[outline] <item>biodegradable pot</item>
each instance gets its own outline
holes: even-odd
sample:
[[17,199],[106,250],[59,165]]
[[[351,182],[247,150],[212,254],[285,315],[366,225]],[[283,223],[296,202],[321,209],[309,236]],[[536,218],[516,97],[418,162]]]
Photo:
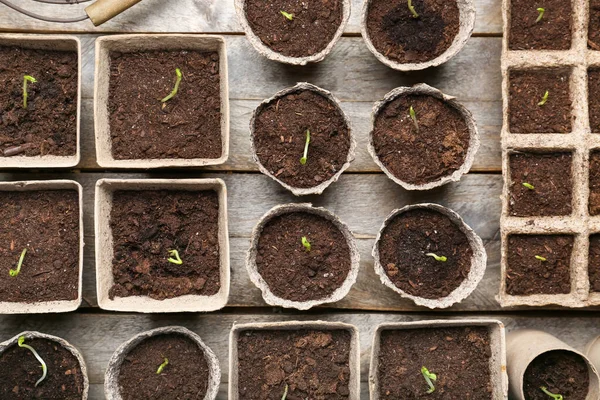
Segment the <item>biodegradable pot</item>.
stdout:
[[[264,215],[261,218],[253,230],[251,238],[251,243],[246,258],[246,268],[252,282],[261,290],[263,298],[267,304],[274,306],[280,306],[286,308],[294,308],[300,310],[307,310],[318,305],[340,301],[346,296],[356,281],[360,265],[360,255],[353,235],[347,225],[338,218],[335,214],[324,208],[314,207],[309,203],[295,204],[280,205],[273,208]],[[351,268],[343,284],[329,296],[325,298],[317,300],[311,300],[302,302],[287,300],[279,297],[272,292],[267,284],[258,271],[256,260],[258,249],[259,239],[266,224],[275,217],[294,212],[300,212],[314,214],[330,221],[340,230],[343,235],[350,250],[351,264]]]
[[[105,310],[148,313],[181,312],[207,312],[221,309],[227,304],[230,286],[229,245],[227,207],[227,192],[225,184],[221,179],[184,179],[180,180],[158,179],[131,179],[127,180],[109,179],[100,179],[96,184],[95,207],[95,231],[97,291],[99,307]],[[113,271],[113,259],[114,253],[112,232],[110,221],[113,193],[119,190],[137,191],[160,190],[166,190],[190,191],[213,190],[219,195],[219,233],[220,263],[220,282],[221,286],[219,292],[212,296],[188,295],[162,300],[158,300],[145,296],[116,297],[113,301],[109,297],[109,291],[114,284]]]
[[30,191],[59,190],[74,190],[78,192],[79,214],[79,265],[78,294],[77,299],[73,300],[47,301],[34,303],[14,302],[0,302],[0,314],[26,314],[49,313],[58,313],[74,311],[78,308],[82,300],[82,281],[84,252],[83,205],[82,194],[83,190],[80,184],[74,181],[66,180],[49,180],[47,181],[30,181],[8,182],[0,182],[0,192],[13,191],[23,192]]
[[368,13],[371,4],[371,0],[364,0],[361,19],[361,33],[366,43],[367,47],[375,56],[378,60],[387,66],[396,70],[403,71],[415,71],[438,66],[445,63],[459,53],[471,37],[475,24],[476,10],[472,0],[456,0],[459,9],[460,17],[460,24],[458,33],[450,47],[443,53],[439,56],[429,61],[417,63],[402,63],[389,59],[375,48],[368,33],[367,24]]
[[62,338],[34,331],[24,331],[4,342],[0,343],[0,355],[8,348],[14,345],[17,345],[19,337],[25,336],[26,340],[35,338],[49,340],[57,343],[70,352],[78,361],[83,378],[83,390],[81,400],[88,400],[89,382],[86,364],[82,355],[78,349]]
[[[472,113],[454,98],[443,93],[437,89],[425,84],[418,84],[411,87],[399,87],[386,94],[383,100],[375,103],[371,116],[371,120],[373,127],[369,135],[368,150],[375,162],[388,177],[407,190],[428,190],[453,182],[459,181],[464,174],[468,173],[471,168],[480,145],[480,140],[477,125]],[[468,128],[470,135],[469,147],[464,162],[460,168],[450,175],[442,177],[435,181],[419,185],[412,184],[401,180],[396,177],[389,171],[378,157],[373,144],[373,132],[376,119],[381,111],[387,104],[404,95],[419,95],[430,96],[443,101],[444,103],[453,108],[462,116]]]
[[187,337],[197,344],[204,354],[209,370],[209,379],[207,392],[203,400],[210,400],[215,399],[218,393],[221,377],[221,371],[219,361],[213,352],[202,340],[199,335],[183,327],[177,326],[169,326],[151,330],[138,334],[118,347],[111,357],[109,361],[105,375],[104,384],[104,393],[107,400],[123,400],[119,388],[119,378],[121,366],[131,350],[146,339],[160,335],[178,334]]
[[349,19],[351,11],[351,0],[343,0],[343,15],[341,23],[333,38],[326,48],[318,53],[309,56],[301,57],[296,57],[286,56],[273,50],[262,42],[262,41],[253,31],[248,22],[246,15],[246,0],[235,0],[235,7],[239,22],[243,29],[249,41],[258,53],[271,60],[292,65],[305,65],[309,63],[316,63],[322,61],[331,51],[342,35]]
[[264,323],[234,324],[230,333],[229,348],[229,377],[228,400],[239,400],[238,378],[239,376],[238,365],[238,337],[245,331],[268,330],[289,330],[293,331],[304,330],[347,330],[351,335],[349,369],[350,369],[349,396],[349,400],[360,400],[360,347],[359,334],[358,330],[355,326],[339,322],[311,321],[290,321],[286,322]]
[[600,335],[592,340],[588,343],[585,350],[585,354],[596,369],[598,371],[600,371]]
[[[402,297],[412,300],[415,304],[433,309],[438,308],[447,308],[467,298],[475,289],[483,277],[487,263],[487,255],[482,241],[475,231],[467,225],[457,213],[447,208],[437,204],[424,203],[424,204],[411,205],[393,211],[386,219],[380,229],[374,246],[372,252],[374,259],[375,273],[379,276],[382,283],[396,292]],[[398,288],[389,278],[380,260],[379,249],[379,245],[384,231],[387,226],[396,216],[415,209],[426,209],[441,213],[449,218],[461,231],[467,238],[473,253],[470,272],[467,278],[462,282],[460,286],[453,291],[446,297],[437,299],[429,299],[411,295]]]
[[[134,34],[132,35],[115,35],[99,37],[96,41],[96,53],[94,99],[94,117],[97,161],[100,166],[106,168],[143,168],[141,169],[172,167],[197,167],[222,164],[227,161],[229,153],[229,102],[227,52],[224,37],[212,35],[168,34]],[[108,105],[110,78],[110,52],[117,52],[128,53],[140,51],[162,51],[184,50],[195,51],[214,51],[219,53],[219,65],[221,100],[221,127],[222,149],[221,157],[214,159],[142,159],[118,160],[113,157]]]
[[[350,165],[355,160],[356,141],[352,131],[350,120],[341,108],[340,103],[330,92],[326,90],[306,82],[301,82],[292,87],[284,89],[278,92],[273,96],[265,100],[256,108],[250,121],[251,143],[251,148],[253,160],[257,163],[260,171],[264,174],[277,182],[297,196],[320,194],[330,185],[338,180],[341,175]],[[267,105],[287,95],[305,90],[308,90],[321,95],[333,103],[343,117],[348,127],[350,138],[350,149],[349,149],[346,162],[334,176],[318,185],[310,188],[300,188],[294,187],[285,183],[272,174],[260,161],[257,155],[254,143],[255,121],[257,117]]]
[[508,387],[508,378],[506,372],[506,357],[505,334],[504,324],[498,320],[475,319],[466,319],[464,320],[437,320],[391,323],[385,323],[378,326],[375,331],[372,346],[370,362],[369,381],[370,400],[379,400],[379,375],[378,377],[381,333],[387,330],[401,330],[425,328],[429,328],[433,329],[438,328],[476,326],[483,326],[488,327],[490,335],[491,356],[490,361],[490,365],[492,389],[492,400],[502,400],[507,399]]
[[596,400],[600,398],[600,378],[596,369],[585,356],[565,343],[548,333],[537,330],[524,329],[511,332],[507,334],[507,368],[510,385],[510,396],[516,400],[525,400],[523,388],[524,375],[528,366],[533,362],[535,358],[545,353],[556,350],[565,350],[580,355],[586,362],[588,366],[590,378],[590,389],[586,400]]
[[65,168],[74,167],[79,164],[80,158],[81,93],[82,65],[81,44],[78,37],[67,35],[40,35],[18,34],[0,34],[0,46],[15,46],[28,49],[32,49],[52,51],[70,51],[77,52],[78,58],[78,86],[76,102],[77,106],[76,141],[76,154],[69,156],[59,156],[49,155],[28,157],[28,156],[19,155],[8,157],[0,157],[0,168]]

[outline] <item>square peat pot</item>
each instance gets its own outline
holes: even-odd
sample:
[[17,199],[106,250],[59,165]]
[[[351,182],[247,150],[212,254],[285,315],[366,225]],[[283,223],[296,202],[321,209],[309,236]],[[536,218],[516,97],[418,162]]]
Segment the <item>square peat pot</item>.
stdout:
[[[104,168],[137,168],[198,167],[223,164],[227,161],[229,152],[229,110],[228,73],[226,43],[223,37],[212,35],[168,34],[133,34],[125,35],[102,36],[96,40],[96,61],[94,99],[94,111],[97,163]],[[213,75],[218,71],[218,106],[208,101],[215,97],[199,98],[211,89],[203,82],[193,84],[208,68],[214,68]],[[162,60],[154,60],[159,66],[165,62],[174,64],[169,71],[156,72],[151,66],[145,69],[143,63],[133,57],[139,55],[145,60],[154,57],[148,52],[179,52],[177,57],[169,55]],[[168,95],[178,81],[175,70],[180,70],[182,81],[177,95],[164,103],[161,98]],[[117,71],[111,70],[112,57],[119,57],[123,64],[127,63],[128,67],[115,67]],[[202,133],[220,131],[220,138],[202,138]],[[122,106],[111,103],[113,96],[115,102],[120,101],[133,109],[126,112]],[[207,117],[204,121],[188,120],[201,113]],[[129,82],[134,87],[130,90],[116,90]],[[121,126],[122,136],[117,140],[118,132],[114,130],[115,126]],[[189,104],[190,110],[180,113],[184,104]],[[197,55],[210,52],[218,54],[212,60],[208,54]],[[157,141],[169,135],[174,135],[161,143]],[[214,110],[211,115],[207,110],[211,104]],[[192,147],[198,142],[201,146],[192,151]],[[115,83],[116,79],[123,79],[123,84]],[[157,91],[150,96],[147,89]],[[178,147],[170,145],[184,143]],[[219,117],[214,115],[218,108]],[[191,59],[193,53],[198,59]],[[138,90],[137,96],[131,95]]]
[[[37,151],[37,144],[27,142],[5,148],[0,148],[0,168],[67,168],[76,166],[80,160],[81,71],[82,69],[80,40],[76,36],[59,35],[0,34],[0,48],[16,47],[24,50],[25,62],[30,62],[30,68],[19,72],[19,89],[22,85],[23,77],[27,73],[36,78],[37,82],[28,84],[28,109],[38,118],[45,118],[45,124],[56,122],[60,122],[56,117],[57,112],[43,113],[44,108],[51,108],[55,106],[50,101],[46,105],[35,101],[38,99],[43,99],[51,96],[42,97],[44,90],[61,90],[62,82],[61,87],[43,78],[54,74],[53,79],[67,79],[74,68],[77,72],[76,83],[72,101],[76,120],[71,122],[67,134],[71,135],[64,146],[71,148],[64,151],[60,148],[60,143],[56,143],[55,131],[56,127],[49,127],[48,137],[42,140]],[[59,56],[61,52],[72,53],[77,64],[75,67],[63,64]],[[48,66],[35,62],[35,58],[42,55],[33,53],[34,51],[45,52],[52,52],[53,56],[44,58],[50,62]],[[11,119],[15,119],[15,123],[20,123],[18,113],[8,113],[4,116],[10,125]],[[33,137],[33,141],[38,141],[47,135],[44,131],[28,133]],[[0,58],[4,58],[0,66],[6,68],[5,62],[10,62],[13,57],[0,54]],[[0,135],[4,129],[0,123]],[[32,152],[35,147],[35,154],[26,154]],[[44,154],[44,151],[55,154]],[[6,87],[2,90],[11,90]]]
[[[0,281],[24,285],[17,290],[19,295],[29,294],[43,298],[39,302],[28,299],[19,299],[15,301],[0,300],[0,314],[17,314],[58,313],[74,311],[79,307],[82,299],[82,281],[84,240],[82,202],[82,187],[78,182],[66,180],[50,180],[43,181],[0,182],[0,202],[3,206],[1,217],[16,221],[12,224],[18,234],[14,239],[10,237],[10,232],[0,232],[0,240],[11,242],[2,245],[0,252],[11,260],[10,269],[18,270],[18,261],[24,253],[21,269],[17,276],[11,276],[8,269],[2,268]],[[37,203],[45,214],[38,215],[39,219],[20,212],[25,208]],[[65,262],[73,261],[76,257],[76,262],[70,262],[77,276],[66,275]],[[51,218],[61,212],[65,219],[52,224]],[[57,294],[63,289],[69,293],[68,299],[59,299]],[[36,197],[35,193],[51,192],[53,197]],[[67,240],[73,242],[71,248],[61,247],[61,243]],[[4,288],[2,296],[10,292],[10,286],[1,284]],[[72,198],[61,199],[63,193],[72,192]],[[51,249],[58,249],[62,259],[58,259]],[[23,209],[17,209],[10,203],[22,205]],[[7,195],[24,197],[13,198],[9,203]],[[73,232],[66,231],[68,226],[73,227]],[[72,213],[71,206],[76,208]],[[33,238],[39,232],[39,237]]]
[[[246,368],[254,374],[256,379],[267,379],[268,386],[272,386],[278,398],[282,397],[287,388],[293,391],[292,384],[299,386],[309,382],[302,376],[295,382],[287,382],[294,375],[293,370],[297,368],[305,368],[306,373],[314,372],[318,373],[319,361],[307,356],[302,360],[307,362],[301,366],[285,363],[285,358],[280,351],[288,349],[311,349],[311,342],[316,346],[318,351],[325,352],[329,346],[340,346],[331,335],[325,336],[318,334],[324,332],[337,332],[342,334],[349,335],[348,364],[349,374],[347,390],[339,388],[336,383],[334,388],[328,387],[335,394],[341,394],[342,389],[349,400],[360,400],[360,346],[358,329],[352,325],[338,322],[310,321],[289,321],[272,323],[254,323],[234,325],[230,333],[229,360],[229,400],[239,400],[247,397],[240,397],[239,390],[240,384],[240,362],[239,355],[241,350],[240,343],[240,337],[251,338],[251,332],[262,334],[290,333],[298,336],[291,339],[297,342],[279,346],[276,340],[268,339],[267,347],[270,343],[274,348],[275,362],[260,365],[253,363]],[[250,352],[255,355],[257,351],[266,351],[261,343],[256,348],[250,343]],[[331,353],[332,360],[345,350],[341,348],[332,348]],[[313,337],[304,337],[300,332],[306,330],[315,332]],[[319,375],[334,375],[332,368]],[[275,361],[282,361],[281,366]],[[268,370],[266,373],[260,369]],[[261,339],[257,335],[256,340]],[[321,360],[327,362],[330,360]]]
[[[502,322],[496,320],[474,319],[467,320],[438,320],[392,323],[381,324],[376,329],[373,340],[370,364],[369,381],[370,400],[400,398],[379,396],[384,384],[380,375],[380,363],[381,357],[385,357],[385,344],[381,337],[392,332],[397,332],[401,334],[410,334],[412,330],[419,330],[423,337],[414,336],[417,353],[406,351],[401,352],[415,358],[415,375],[418,379],[418,385],[423,387],[423,398],[427,397],[425,391],[428,387],[421,371],[422,366],[428,368],[430,373],[437,374],[436,391],[444,388],[439,386],[444,379],[443,372],[453,368],[449,365],[444,366],[440,364],[452,359],[441,355],[439,364],[427,366],[425,358],[420,358],[428,351],[442,351],[433,342],[424,344],[422,340],[431,340],[435,339],[434,331],[440,329],[473,328],[473,331],[460,340],[460,338],[440,337],[442,342],[455,343],[459,346],[465,345],[472,346],[467,362],[469,366],[476,361],[478,355],[489,354],[489,383],[492,388],[492,400],[502,400],[507,399],[508,387],[508,380],[506,370],[505,328]],[[479,346],[480,339],[476,335],[475,329],[481,329],[485,331],[489,340],[490,351],[485,350]],[[473,376],[468,376],[466,371],[459,372],[460,380],[468,381],[479,375],[479,370],[472,371]],[[389,343],[397,347],[407,344],[406,338],[390,338]],[[390,361],[398,359],[398,349],[392,350]],[[433,346],[426,349],[417,350],[417,346]],[[398,370],[406,369],[406,365],[399,365]],[[397,375],[398,382],[403,381]],[[391,368],[396,368],[392,364]]]
[[[227,212],[227,195],[225,183],[219,179],[185,179],[179,180],[157,179],[129,180],[101,179],[96,183],[95,208],[96,265],[98,301],[101,309],[114,311],[150,313],[183,312],[208,312],[221,309],[227,304],[230,285],[229,246]],[[188,283],[189,287],[197,290],[182,295],[157,297],[155,292],[137,295],[135,290],[124,295],[110,295],[115,285],[114,264],[116,260],[112,219],[115,195],[128,195],[130,199],[136,197],[126,192],[136,192],[144,199],[153,197],[148,191],[165,191],[167,197],[169,192],[196,192],[200,193],[215,192],[218,204],[218,209],[215,223],[217,235],[194,241],[192,235],[186,242],[172,245],[182,251],[179,263],[167,263],[166,259],[180,257],[161,253],[162,260],[165,264],[174,268],[181,268],[186,263],[186,252],[188,248],[214,248],[218,245],[218,274],[205,279],[196,277]],[[144,279],[151,284],[160,278],[148,274],[151,264],[147,257],[135,265],[136,280]],[[156,227],[154,233],[142,232],[146,237],[140,239],[140,243],[161,246],[163,239],[157,239],[156,244],[152,239],[160,228]],[[122,259],[132,259],[137,256],[128,249],[124,249]],[[173,281],[164,287],[177,289],[181,287],[182,281]],[[203,288],[209,286],[210,282],[214,282],[215,289],[209,293],[201,293]],[[167,215],[161,223],[180,225]],[[171,207],[171,205],[156,204],[157,208]],[[172,203],[173,208],[180,206],[177,200]],[[123,215],[127,215],[127,209],[122,210]],[[203,209],[197,214],[206,214]],[[145,195],[139,193],[145,191],[149,193]],[[130,232],[128,236],[137,235]],[[199,229],[204,228],[199,223]]]

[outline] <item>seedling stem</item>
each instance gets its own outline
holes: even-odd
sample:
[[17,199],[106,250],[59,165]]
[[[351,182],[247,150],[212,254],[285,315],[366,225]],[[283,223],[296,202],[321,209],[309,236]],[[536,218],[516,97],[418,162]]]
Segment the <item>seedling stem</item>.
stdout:
[[537,255],[536,254],[535,258],[540,261],[545,262],[547,261],[547,259],[541,256]]
[[533,190],[535,190],[535,186],[529,183],[528,183],[525,182],[521,184],[528,189]]
[[164,369],[169,363],[168,359],[165,356],[164,361],[158,368],[156,372],[157,375],[160,375],[163,371]]
[[563,400],[563,396],[560,394],[554,394],[549,391],[548,391],[546,387],[540,387],[540,388],[544,393],[550,397],[555,400]]
[[181,265],[183,262],[179,255],[178,251],[174,249],[175,250],[169,250],[169,255],[172,257],[168,258],[168,261],[174,264]]
[[309,252],[311,251],[311,244],[308,240],[307,237],[302,237],[301,242],[302,240],[302,244],[308,253]]
[[412,0],[408,0],[408,8],[412,14],[413,18],[419,18],[419,14],[416,11],[413,5],[412,4]]
[[429,388],[426,393],[429,394],[433,393],[435,391],[435,387],[433,383],[437,380],[437,375],[429,372],[429,371],[424,365],[421,369],[421,372],[425,380],[429,387]]
[[542,20],[545,12],[545,8],[537,8],[538,13],[539,13],[538,17],[535,22],[538,23]]
[[23,84],[23,108],[27,110],[27,104],[28,94],[27,90],[28,82],[32,83],[36,83],[37,81],[35,78],[29,75],[24,75]]
[[539,106],[543,106],[547,103],[549,95],[549,91],[546,91],[542,99],[543,100],[538,103]]
[[162,103],[165,103],[177,95],[178,91],[182,78],[182,73],[180,69],[176,67],[176,76],[177,76],[175,85],[173,89],[170,94],[161,100]]
[[288,384],[286,384],[284,390],[284,392],[282,396],[281,400],[286,400],[286,399],[288,392],[289,387]]
[[11,277],[15,277],[19,275],[27,250],[27,248],[24,248],[20,256],[17,266],[16,270],[11,269],[9,272],[9,273]]
[[311,139],[310,132],[311,131],[307,129],[305,133],[306,133],[306,139],[303,156],[300,160],[300,162],[303,166],[304,165],[307,163],[308,154],[308,150]]
[[291,21],[293,20],[294,15],[290,13],[288,13],[284,11],[280,11],[281,14],[287,19]]
[[30,350],[36,358],[40,363],[43,371],[43,374],[41,378],[36,382],[35,387],[36,387],[46,378],[47,374],[47,365],[34,348],[29,345],[25,344],[24,345],[25,337],[26,336],[20,336],[18,340],[18,346]]
[[428,256],[433,257],[436,261],[443,262],[447,262],[447,257],[445,256],[439,256],[433,253],[427,253],[426,256]]
[[409,113],[410,117],[412,120],[417,132],[419,131],[419,127],[416,115],[416,113],[413,107],[411,106],[410,105]]

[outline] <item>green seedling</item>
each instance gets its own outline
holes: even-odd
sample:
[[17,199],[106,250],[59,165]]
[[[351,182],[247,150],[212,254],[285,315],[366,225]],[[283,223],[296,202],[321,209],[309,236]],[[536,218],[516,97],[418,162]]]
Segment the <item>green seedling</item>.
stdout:
[[545,12],[545,8],[537,8],[538,13],[539,13],[538,17],[535,22],[538,23],[542,20]]
[[162,103],[165,103],[170,100],[177,95],[182,78],[182,73],[180,69],[176,67],[176,82],[174,87],[170,94],[161,100]]
[[545,262],[547,261],[547,259],[541,256],[537,255],[536,254],[535,258],[540,261]]
[[311,139],[310,132],[311,131],[307,129],[305,133],[306,133],[306,139],[303,156],[300,160],[300,162],[303,166],[304,165],[307,163],[308,157],[308,150]]
[[559,394],[554,394],[549,391],[548,391],[546,387],[540,387],[541,390],[547,395],[551,398],[555,400],[563,400],[563,396]]
[[408,0],[408,8],[412,14],[413,18],[419,18],[419,14],[416,11],[413,5],[412,4],[412,0]]
[[539,106],[543,106],[547,103],[549,95],[549,91],[546,91],[542,99],[543,100],[538,103]]
[[447,262],[447,257],[445,256],[439,256],[433,253],[427,253],[426,256],[428,256],[433,257],[436,261],[443,262]]
[[435,391],[435,387],[433,383],[437,380],[437,375],[429,372],[429,371],[424,365],[421,369],[421,372],[425,380],[429,387],[429,388],[426,393],[429,394],[433,393]]
[[281,400],[286,400],[286,399],[288,392],[289,387],[288,384],[286,384],[284,390],[284,392],[282,396]]
[[176,250],[169,250],[169,255],[172,257],[168,258],[168,261],[174,264],[180,265],[184,263],[183,262],[179,255],[178,251]]
[[294,15],[290,13],[288,13],[284,11],[280,11],[281,14],[287,19],[291,21],[293,20]]
[[309,252],[311,251],[311,244],[308,240],[307,237],[302,237],[301,242],[302,240],[302,244],[308,253]]
[[529,183],[528,183],[525,182],[521,184],[528,189],[533,190],[535,190],[535,186]]
[[29,345],[25,344],[24,345],[25,337],[26,336],[20,336],[18,340],[18,346],[30,350],[36,358],[40,363],[42,368],[43,373],[41,378],[35,383],[35,387],[36,387],[46,378],[47,374],[47,365],[34,348]]
[[417,131],[419,131],[419,127],[417,119],[415,110],[414,109],[412,106],[410,106],[409,113],[411,119]]
[[156,372],[157,375],[160,375],[163,371],[165,367],[169,364],[169,362],[167,358],[164,358],[164,362],[159,366]]
[[27,104],[28,94],[27,90],[28,82],[31,83],[37,83],[37,80],[33,77],[29,75],[24,75],[23,84],[23,108],[27,110]]
[[9,272],[9,273],[11,277],[15,277],[19,275],[25,256],[27,252],[27,248],[24,248],[20,256],[17,266],[16,270],[11,269]]

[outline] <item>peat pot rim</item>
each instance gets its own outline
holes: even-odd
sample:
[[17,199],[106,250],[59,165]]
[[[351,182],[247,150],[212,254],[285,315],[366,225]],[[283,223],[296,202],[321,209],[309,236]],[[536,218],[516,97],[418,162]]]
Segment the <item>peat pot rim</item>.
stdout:
[[[424,83],[420,83],[410,87],[399,87],[394,89],[386,94],[383,100],[376,102],[373,108],[371,116],[372,128],[369,134],[368,150],[374,161],[387,176],[393,181],[401,186],[406,190],[428,190],[445,185],[445,184],[459,181],[463,175],[467,174],[471,168],[480,146],[480,139],[476,122],[471,112],[454,97],[445,94],[439,90]],[[442,101],[447,105],[457,111],[462,117],[467,126],[470,135],[469,140],[469,145],[465,159],[461,167],[449,175],[444,176],[434,181],[418,185],[406,182],[394,176],[387,168],[379,158],[375,150],[373,139],[373,134],[375,127],[375,122],[380,112],[387,104],[404,95],[421,95],[434,97]]]
[[348,22],[351,12],[351,0],[342,0],[343,14],[341,23],[332,39],[326,47],[326,48],[315,54],[309,56],[299,57],[286,56],[273,50],[265,44],[262,41],[254,32],[250,26],[246,16],[245,6],[247,0],[235,0],[234,4],[238,20],[244,31],[249,42],[259,54],[270,60],[286,64],[302,66],[312,63],[316,63],[322,61],[331,51],[341,37]]
[[[483,277],[487,264],[487,254],[485,248],[481,239],[475,231],[463,221],[459,214],[452,210],[438,204],[428,203],[411,205],[392,211],[384,221],[378,233],[372,252],[374,260],[375,273],[380,277],[381,283],[394,291],[404,298],[410,299],[417,305],[427,307],[431,309],[440,308],[447,308],[462,301],[472,294]],[[473,253],[469,275],[461,284],[446,297],[435,299],[429,299],[409,294],[405,292],[396,286],[387,275],[383,266],[380,261],[379,246],[384,231],[391,222],[398,216],[409,211],[417,209],[431,210],[447,216],[461,231],[466,236]]]
[[[333,212],[321,207],[314,207],[309,203],[291,203],[293,204],[279,205],[274,207],[261,217],[258,223],[253,229],[250,246],[246,256],[246,268],[252,282],[256,286],[261,290],[264,301],[271,306],[278,306],[286,308],[294,308],[300,310],[306,310],[319,305],[336,302],[342,300],[348,293],[356,281],[360,267],[360,256],[356,241],[352,233],[346,224],[342,221]],[[287,214],[297,212],[313,214],[331,221],[343,235],[349,248],[351,263],[350,270],[343,284],[330,295],[324,298],[315,300],[299,301],[286,300],[274,294],[269,287],[258,271],[256,260],[259,240],[265,225],[269,223],[272,219],[281,215]]]
[[107,400],[123,400],[119,390],[119,380],[120,370],[122,363],[129,352],[146,339],[156,336],[163,335],[182,335],[195,342],[202,351],[207,362],[209,371],[208,387],[204,400],[210,400],[215,399],[218,393],[221,377],[221,373],[219,361],[212,350],[203,342],[200,336],[185,327],[177,326],[167,326],[146,331],[136,335],[119,346],[112,355],[108,363],[105,374],[104,391]]
[[[254,111],[250,123],[250,136],[252,157],[258,166],[260,172],[269,177],[297,196],[320,194],[328,187],[339,179],[342,174],[350,165],[354,161],[356,148],[357,145],[350,120],[342,108],[338,99],[329,91],[312,84],[305,82],[299,82],[295,86],[284,89],[278,92],[271,97],[261,102]],[[276,100],[287,95],[305,90],[314,92],[322,96],[331,102],[335,106],[347,125],[350,138],[350,146],[347,156],[346,161],[335,175],[318,185],[308,188],[302,188],[294,187],[282,181],[272,174],[261,162],[256,152],[254,143],[255,125],[255,120],[265,108]]]
[[78,349],[64,339],[59,337],[35,331],[23,331],[17,335],[1,343],[0,344],[0,355],[8,348],[18,343],[19,336],[25,336],[26,339],[33,339],[35,338],[49,340],[57,343],[67,350],[77,359],[83,378],[83,390],[81,400],[87,400],[89,389],[89,380],[85,361],[82,355]]
[[474,29],[476,17],[476,11],[473,0],[456,0],[460,12],[459,30],[450,47],[443,53],[437,57],[428,61],[417,63],[401,63],[388,58],[374,47],[367,29],[367,21],[369,9],[372,0],[364,0],[362,9],[361,22],[361,33],[368,48],[380,62],[389,67],[399,71],[416,71],[438,66],[447,62],[459,53],[470,39]]

